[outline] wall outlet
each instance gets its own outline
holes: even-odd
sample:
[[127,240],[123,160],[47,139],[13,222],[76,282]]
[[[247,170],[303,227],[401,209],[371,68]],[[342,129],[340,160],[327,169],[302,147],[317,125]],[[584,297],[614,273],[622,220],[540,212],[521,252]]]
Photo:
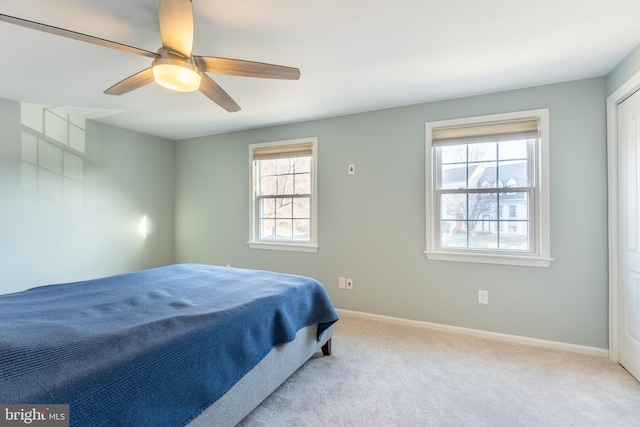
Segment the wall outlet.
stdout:
[[349,278],[347,278],[346,281],[346,289],[351,290],[353,289],[353,280]]
[[345,289],[346,283],[346,279],[343,277],[339,277],[338,285],[340,289]]
[[486,290],[479,290],[478,293],[478,303],[481,304],[488,304],[488,291]]

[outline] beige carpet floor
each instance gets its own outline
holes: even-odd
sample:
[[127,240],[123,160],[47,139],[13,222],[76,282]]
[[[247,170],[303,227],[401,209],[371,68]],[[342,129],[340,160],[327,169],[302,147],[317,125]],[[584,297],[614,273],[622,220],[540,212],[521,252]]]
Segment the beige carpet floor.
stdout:
[[640,383],[621,367],[605,358],[489,340],[470,336],[342,316],[335,329],[332,357],[313,357],[285,383],[241,422],[241,427],[316,426],[619,426],[629,427],[640,426]]

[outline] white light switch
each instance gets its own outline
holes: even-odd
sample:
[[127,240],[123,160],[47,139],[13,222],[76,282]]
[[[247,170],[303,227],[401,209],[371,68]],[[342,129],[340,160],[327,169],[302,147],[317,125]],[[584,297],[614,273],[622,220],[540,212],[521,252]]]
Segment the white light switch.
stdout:
[[348,167],[348,175],[355,175],[355,165],[353,164],[349,164]]

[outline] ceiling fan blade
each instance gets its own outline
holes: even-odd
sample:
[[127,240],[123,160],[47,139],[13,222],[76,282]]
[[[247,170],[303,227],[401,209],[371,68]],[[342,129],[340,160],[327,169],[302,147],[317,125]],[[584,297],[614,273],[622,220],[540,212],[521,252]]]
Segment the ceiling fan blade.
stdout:
[[101,46],[152,58],[157,57],[157,54],[153,52],[104,39],[49,25],[7,15],[0,14],[0,21],[2,21],[20,26],[60,36]]
[[168,50],[182,55],[187,58],[191,56],[193,41],[194,28],[193,19],[193,8],[191,0],[160,0],[159,5],[159,22],[161,39],[164,48]]
[[124,94],[141,87],[154,81],[154,77],[153,75],[152,68],[148,68],[128,77],[117,83],[108,89],[104,91],[105,94],[114,95],[120,95]]
[[214,57],[194,56],[194,59],[199,69],[204,72],[210,72],[216,74],[224,74],[238,76],[279,79],[296,80],[300,78],[300,70],[296,68],[257,62],[233,59]]
[[224,109],[229,112],[236,112],[241,109],[239,105],[214,81],[207,75],[203,74],[199,90],[206,96]]

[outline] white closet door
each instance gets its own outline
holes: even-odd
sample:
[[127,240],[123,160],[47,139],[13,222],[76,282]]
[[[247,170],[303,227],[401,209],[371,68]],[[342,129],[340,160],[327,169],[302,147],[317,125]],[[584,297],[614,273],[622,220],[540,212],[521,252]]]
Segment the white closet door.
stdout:
[[619,105],[618,110],[618,139],[619,203],[620,260],[619,307],[619,361],[631,374],[640,380],[640,90]]

